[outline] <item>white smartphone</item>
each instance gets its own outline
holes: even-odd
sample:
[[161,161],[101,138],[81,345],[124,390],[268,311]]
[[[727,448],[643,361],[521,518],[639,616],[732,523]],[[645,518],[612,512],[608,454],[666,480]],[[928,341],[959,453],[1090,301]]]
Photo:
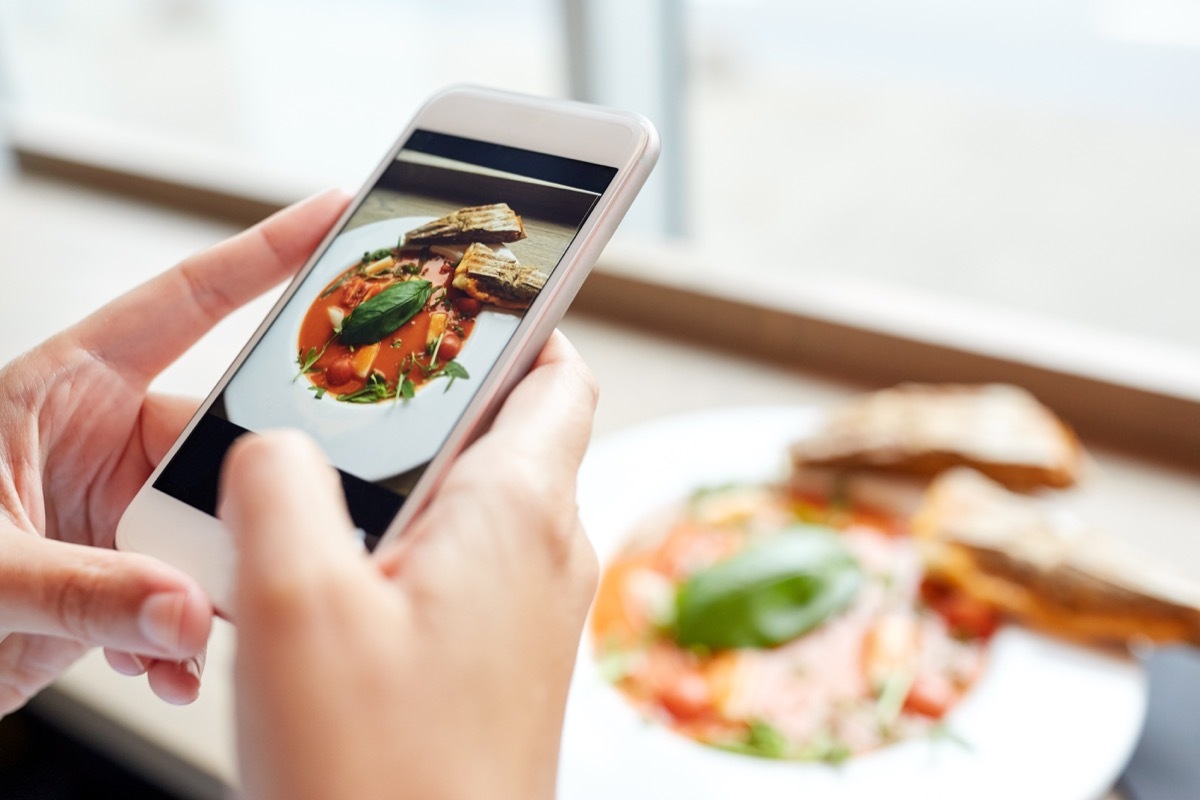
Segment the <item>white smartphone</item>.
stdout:
[[196,577],[221,612],[228,614],[235,559],[231,540],[215,516],[219,469],[231,443],[246,432],[285,427],[299,428],[315,438],[340,473],[351,516],[371,550],[384,538],[399,535],[425,502],[456,455],[480,432],[511,388],[526,373],[652,169],[660,147],[653,125],[638,115],[580,104],[461,86],[434,96],[417,114],[344,215],[291,284],[122,517],[115,537],[118,548],[154,555]]

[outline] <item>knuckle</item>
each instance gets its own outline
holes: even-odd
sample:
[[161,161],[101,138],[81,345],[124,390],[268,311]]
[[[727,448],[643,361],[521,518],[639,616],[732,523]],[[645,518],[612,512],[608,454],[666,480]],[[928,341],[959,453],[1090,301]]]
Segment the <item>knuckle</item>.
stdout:
[[214,323],[222,318],[237,305],[224,286],[211,280],[207,271],[201,268],[197,262],[189,260],[182,263],[178,269],[187,293],[194,307],[204,319]]
[[84,564],[63,575],[60,581],[53,590],[52,603],[56,618],[66,635],[77,640],[92,642],[97,640],[98,632],[95,622],[103,605],[101,601],[104,582],[103,570],[94,564]]

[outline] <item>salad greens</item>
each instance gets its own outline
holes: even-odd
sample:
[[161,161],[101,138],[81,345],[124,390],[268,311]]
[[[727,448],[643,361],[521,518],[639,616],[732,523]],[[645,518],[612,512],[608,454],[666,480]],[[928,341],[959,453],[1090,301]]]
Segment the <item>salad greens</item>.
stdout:
[[824,527],[798,525],[755,543],[729,559],[693,574],[677,591],[674,637],[681,646],[713,649],[773,647],[805,634],[845,608],[856,595],[862,580],[862,570],[836,533]]

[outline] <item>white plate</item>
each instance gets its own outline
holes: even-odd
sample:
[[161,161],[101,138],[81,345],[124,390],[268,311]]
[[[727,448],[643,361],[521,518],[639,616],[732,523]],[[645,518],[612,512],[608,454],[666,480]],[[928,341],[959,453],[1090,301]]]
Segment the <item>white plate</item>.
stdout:
[[300,428],[316,438],[335,466],[372,482],[389,478],[431,460],[511,337],[520,320],[520,314],[485,308],[477,317],[476,325],[456,360],[465,367],[471,378],[457,380],[446,390],[447,380],[433,381],[418,389],[413,400],[363,404],[342,403],[331,397],[316,399],[306,378],[296,379],[299,329],[310,304],[331,280],[362,258],[364,252],[395,245],[402,234],[434,218],[410,217],[380,221],[356,228],[337,237],[225,389],[226,412],[231,422],[253,431],[284,427]]
[[[956,798],[1002,798],[1084,800],[1105,794],[1132,753],[1144,719],[1147,692],[1144,672],[1137,662],[1060,642],[1010,626],[993,639],[984,676],[946,720],[951,730],[969,744],[969,749],[948,740],[912,740],[852,759],[840,767],[766,760],[724,752],[692,742],[662,726],[644,721],[616,690],[601,679],[586,634],[581,649],[568,707],[559,794],[566,800],[632,800],[746,798]],[[763,481],[785,474],[786,443],[812,429],[820,414],[810,408],[744,407],[678,417],[640,427],[593,444],[581,471],[579,494],[581,516],[604,565],[634,525],[648,513],[689,495],[695,488],[737,481]]]

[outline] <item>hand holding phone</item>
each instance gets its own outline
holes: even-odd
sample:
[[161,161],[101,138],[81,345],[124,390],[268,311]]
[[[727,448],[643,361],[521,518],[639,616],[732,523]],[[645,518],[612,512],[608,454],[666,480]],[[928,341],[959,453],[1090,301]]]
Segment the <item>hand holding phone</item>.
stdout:
[[242,234],[193,257],[116,300],[0,369],[0,596],[0,716],[19,707],[92,647],[104,647],[113,666],[127,674],[148,673],[151,689],[171,703],[194,699],[212,618],[211,602],[196,581],[181,571],[143,555],[111,551],[117,521],[195,412],[195,402],[149,392],[151,381],[230,311],[298,270],[342,212],[348,199],[333,191],[287,209]]
[[650,170],[657,155],[657,138],[648,123],[636,116],[587,106],[462,88],[439,95],[423,108],[344,216],[296,279],[121,520],[117,546],[154,555],[194,575],[222,611],[228,612],[234,549],[216,518],[217,476],[226,451],[244,433],[280,427],[300,428],[315,439],[339,471],[351,517],[371,548],[386,536],[396,537],[422,508],[458,453],[485,427],[501,401],[533,361]]
[[553,797],[563,707],[579,637],[596,581],[596,558],[580,525],[574,504],[576,472],[589,438],[596,388],[586,368],[562,335],[556,335],[511,395],[488,432],[460,455],[433,496],[402,537],[381,545],[370,559],[358,547],[337,486],[323,455],[311,442],[290,431],[239,441],[227,459],[221,513],[239,549],[236,583],[238,744],[246,794],[256,797],[371,797],[378,796],[523,798]]

